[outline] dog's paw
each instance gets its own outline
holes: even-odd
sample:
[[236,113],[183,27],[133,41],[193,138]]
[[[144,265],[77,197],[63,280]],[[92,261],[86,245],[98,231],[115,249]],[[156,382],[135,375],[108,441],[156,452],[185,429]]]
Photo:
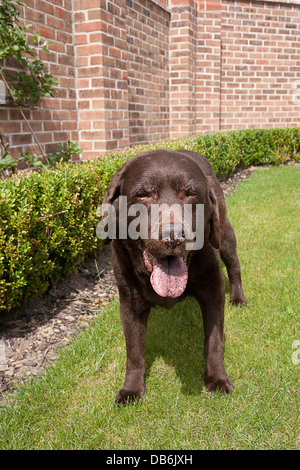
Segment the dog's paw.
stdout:
[[141,391],[136,391],[130,390],[123,388],[119,390],[116,396],[115,401],[116,404],[121,404],[125,406],[126,405],[133,402],[141,401],[143,398],[146,392],[146,388],[144,387],[145,388]]
[[235,285],[235,284],[231,286],[231,293],[229,302],[234,305],[237,306],[242,306],[246,307],[247,305],[246,299],[241,285]]
[[205,387],[208,392],[214,392],[218,390],[220,393],[228,395],[232,392],[233,388],[233,385],[230,379],[227,375],[223,375],[225,376],[217,377],[209,377],[205,379]]
[[247,303],[245,298],[244,295],[239,295],[241,296],[231,296],[229,301],[232,305],[244,307],[247,307]]

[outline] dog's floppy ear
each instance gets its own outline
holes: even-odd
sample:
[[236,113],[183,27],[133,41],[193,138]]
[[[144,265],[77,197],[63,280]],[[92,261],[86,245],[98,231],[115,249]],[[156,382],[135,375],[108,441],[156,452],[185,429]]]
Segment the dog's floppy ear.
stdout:
[[[124,169],[127,164],[123,164],[121,168],[119,168],[113,176],[111,180],[110,184],[105,194],[103,199],[102,208],[106,205],[112,205],[116,210],[118,207],[118,199],[122,192],[122,188],[124,181]],[[103,244],[106,245],[111,242],[111,238],[108,237],[103,239]],[[105,210],[102,214],[102,219],[107,217],[110,212]],[[113,224],[117,221],[115,220],[111,222]]]
[[212,246],[217,249],[220,249],[221,244],[220,227],[219,212],[217,199],[214,191],[211,187],[209,190],[209,199],[211,203],[211,210],[210,227],[210,231],[209,240]]
[[109,186],[103,200],[103,204],[113,204],[118,198],[121,194],[123,184],[124,180],[123,177],[124,169],[124,165],[116,171],[112,178]]

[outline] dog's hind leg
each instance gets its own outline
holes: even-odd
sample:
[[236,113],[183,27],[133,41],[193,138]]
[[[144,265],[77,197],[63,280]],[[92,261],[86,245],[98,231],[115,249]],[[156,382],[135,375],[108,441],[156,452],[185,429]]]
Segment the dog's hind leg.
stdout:
[[231,292],[230,301],[233,304],[238,305],[242,305],[246,306],[246,301],[242,286],[241,273],[240,263],[238,258],[237,251],[236,247],[237,247],[236,237],[232,226],[227,217],[222,238],[220,253],[221,258],[224,263],[226,267],[230,283],[230,288]]

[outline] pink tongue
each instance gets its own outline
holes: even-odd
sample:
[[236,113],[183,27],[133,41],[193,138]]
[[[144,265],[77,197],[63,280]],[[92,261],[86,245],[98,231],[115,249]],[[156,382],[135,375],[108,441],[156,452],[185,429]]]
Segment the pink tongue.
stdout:
[[160,259],[153,257],[153,271],[150,278],[153,289],[155,290],[157,294],[164,297],[178,298],[185,290],[188,278],[188,273],[186,264],[183,258],[175,257]]

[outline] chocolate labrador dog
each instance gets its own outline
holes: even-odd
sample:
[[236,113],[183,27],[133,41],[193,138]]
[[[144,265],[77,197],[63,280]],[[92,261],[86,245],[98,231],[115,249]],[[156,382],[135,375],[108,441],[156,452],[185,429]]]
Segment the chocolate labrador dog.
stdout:
[[105,207],[111,206],[114,210],[116,226],[113,230],[107,230],[103,239],[105,244],[112,242],[113,267],[119,293],[121,318],[126,342],[127,358],[125,383],[117,394],[115,401],[124,404],[135,399],[141,399],[146,391],[144,380],[145,368],[144,352],[147,322],[151,307],[158,305],[169,308],[189,295],[193,295],[199,302],[203,318],[205,341],[204,347],[206,366],[204,380],[207,391],[213,392],[217,389],[224,393],[230,393],[233,387],[224,367],[222,355],[223,343],[225,284],[220,268],[220,257],[225,262],[230,282],[231,293],[230,302],[237,305],[247,305],[242,287],[240,265],[237,255],[235,234],[226,214],[225,200],[220,185],[211,165],[205,157],[193,152],[182,150],[177,151],[160,149],[140,154],[125,163],[114,175],[104,199]]

